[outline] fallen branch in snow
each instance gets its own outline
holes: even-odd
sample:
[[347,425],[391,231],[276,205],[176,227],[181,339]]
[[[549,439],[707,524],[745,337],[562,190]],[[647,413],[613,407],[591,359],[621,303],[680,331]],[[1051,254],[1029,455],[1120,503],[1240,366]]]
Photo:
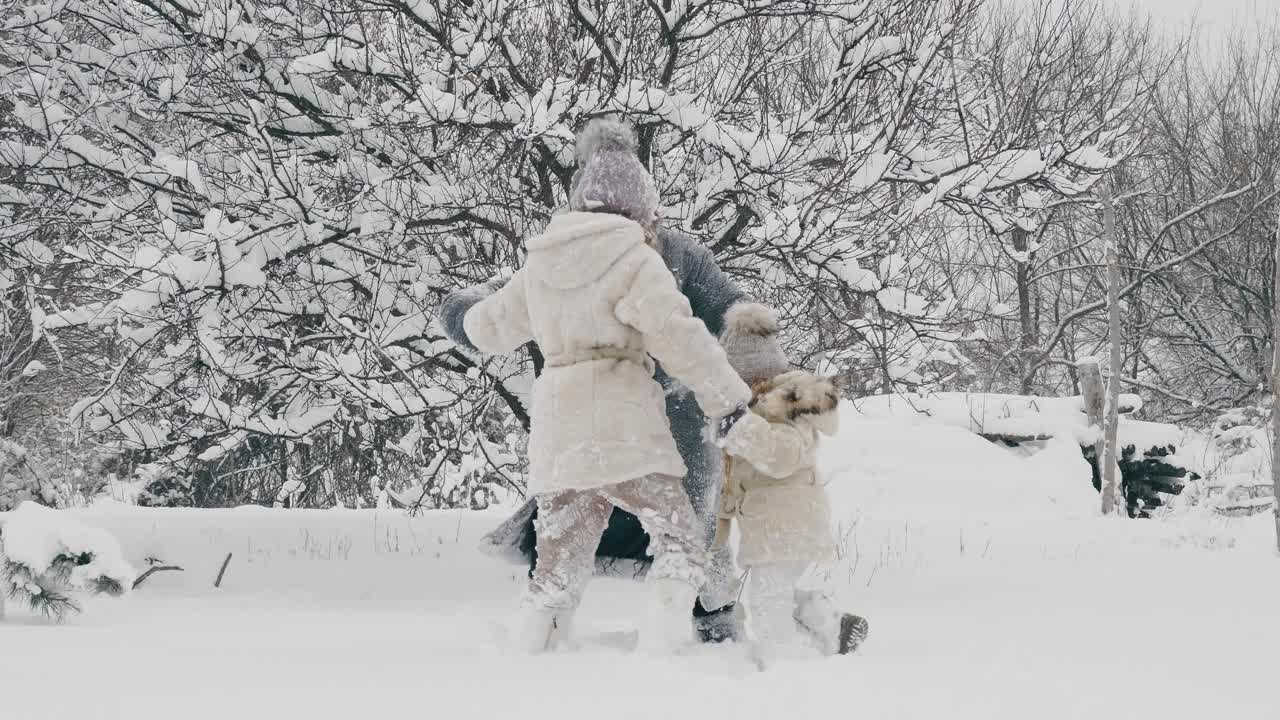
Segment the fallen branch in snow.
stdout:
[[985,439],[992,442],[1003,442],[1009,444],[1015,445],[1027,442],[1043,441],[1053,439],[1053,434],[1022,434],[991,432],[980,432],[979,435]]
[[232,553],[228,553],[221,567],[214,584],[214,588],[219,588],[223,579],[225,573],[232,558]]
[[138,588],[148,577],[157,572],[168,571],[185,571],[182,567],[177,566],[155,565],[150,568],[136,578],[131,586],[134,589]]

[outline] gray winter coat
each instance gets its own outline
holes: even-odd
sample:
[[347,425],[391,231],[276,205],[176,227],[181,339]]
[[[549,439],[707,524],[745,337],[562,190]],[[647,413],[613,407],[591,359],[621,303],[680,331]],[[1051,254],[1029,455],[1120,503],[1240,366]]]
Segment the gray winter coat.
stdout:
[[[704,433],[706,420],[692,393],[666,374],[659,364],[653,376],[665,389],[667,415],[678,452],[688,470],[684,484],[695,511],[703,522],[708,544],[714,536],[721,477],[720,451],[705,440]],[[686,234],[662,227],[659,231],[660,252],[665,263],[672,272],[679,290],[689,301],[693,316],[701,320],[713,335],[720,336],[725,314],[731,306],[743,299],[743,294],[719,268],[712,253]],[[454,292],[447,297],[442,306],[442,320],[446,334],[455,344],[475,350],[466,333],[463,321],[469,309],[494,291],[494,284],[484,284]],[[518,547],[532,516],[534,505],[532,500],[486,538],[497,549]],[[607,555],[608,537],[600,552]]]

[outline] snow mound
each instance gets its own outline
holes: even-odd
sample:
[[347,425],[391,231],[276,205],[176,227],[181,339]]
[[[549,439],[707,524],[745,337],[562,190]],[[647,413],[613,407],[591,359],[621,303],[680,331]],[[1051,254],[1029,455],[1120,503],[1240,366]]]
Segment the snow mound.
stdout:
[[868,417],[847,402],[842,409],[842,426],[839,435],[822,446],[820,463],[834,510],[834,519],[844,534],[858,528],[883,537],[888,528],[905,528],[956,545],[965,534],[975,537],[991,535],[998,526],[1022,526],[1035,522],[1056,522],[1087,517],[1096,509],[1096,494],[1090,484],[1090,468],[1073,441],[1050,441],[1044,450],[1025,458],[959,427],[931,418]]
[[[977,435],[968,421],[958,421],[960,411],[953,407],[935,415],[901,412],[903,405],[893,406],[879,397],[842,404],[840,436],[823,448],[832,473],[850,472],[856,476],[893,479],[892,488],[908,487],[918,498],[922,491],[946,504],[950,512],[990,516],[992,507],[1007,507],[1011,501],[1023,512],[1048,512],[1059,514],[1079,505],[1092,506],[1087,494],[1061,494],[1060,488],[1081,485],[1088,489],[1089,469],[1072,437],[1065,443],[1048,442],[1046,451],[1053,462],[1036,461],[1044,452],[1026,458]],[[1068,463],[1058,451],[1062,444],[1071,450]],[[945,408],[945,404],[934,404],[935,409]]]
[[[914,573],[928,567],[955,569],[973,564],[1012,563],[1040,566],[1053,561],[1075,562],[1085,557],[1143,556],[1155,546],[1218,549],[1234,546],[1233,530],[1210,519],[1194,518],[1141,522],[1102,517],[1090,467],[1074,437],[1065,435],[1013,449],[987,440],[956,423],[955,418],[889,409],[888,402],[844,402],[839,435],[825,440],[820,450],[820,469],[832,501],[833,521],[837,525],[839,558],[835,572],[844,573],[853,584],[883,581],[887,573]],[[1166,441],[1165,426],[1155,423],[1134,423],[1141,441]]]

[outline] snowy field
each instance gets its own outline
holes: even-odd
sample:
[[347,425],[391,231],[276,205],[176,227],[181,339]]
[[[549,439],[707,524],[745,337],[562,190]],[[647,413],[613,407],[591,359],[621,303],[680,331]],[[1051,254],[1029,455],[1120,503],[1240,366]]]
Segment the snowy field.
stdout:
[[[505,630],[521,585],[522,569],[478,553],[477,541],[505,512],[437,512],[413,519],[395,511],[150,510],[102,504],[77,512],[82,520],[115,533],[136,567],[150,556],[186,569],[156,574],[124,600],[93,600],[82,614],[58,626],[11,608],[0,629],[0,718],[344,718],[890,718],[1014,720],[1071,718],[1274,719],[1275,650],[1280,646],[1280,561],[1273,555],[1269,515],[1232,521],[1190,512],[1154,522],[1094,518],[1095,496],[1081,478],[1088,471],[1070,445],[1021,458],[955,427],[897,420],[862,421],[846,411],[844,431],[824,456],[842,528],[841,559],[830,575],[840,601],[872,619],[872,637],[858,656],[785,664],[760,673],[740,647],[695,647],[683,656],[656,658],[631,652],[642,595],[630,579],[600,579],[588,591],[574,650],[531,658],[508,650]],[[220,589],[212,585],[227,552],[233,556]]]

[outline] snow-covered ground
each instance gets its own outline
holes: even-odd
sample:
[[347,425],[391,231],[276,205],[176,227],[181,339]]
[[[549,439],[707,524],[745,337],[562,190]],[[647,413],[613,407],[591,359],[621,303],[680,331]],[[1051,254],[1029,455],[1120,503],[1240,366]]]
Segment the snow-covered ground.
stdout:
[[[1015,719],[1106,718],[1274,718],[1275,649],[1280,647],[1280,561],[1273,552],[1269,516],[1230,520],[1191,512],[1156,521],[1102,520],[1077,449],[1059,444],[1033,457],[1019,457],[957,428],[924,419],[862,419],[846,409],[843,433],[824,453],[841,527],[843,556],[830,575],[841,603],[870,617],[873,636],[858,656],[784,664],[761,674],[738,647],[696,648],[681,657],[654,658],[631,652],[642,586],[627,579],[599,579],[585,598],[574,651],[531,657],[507,649],[505,624],[516,602],[523,571],[476,551],[477,541],[504,513],[434,512],[414,519],[394,511],[145,510],[107,503],[75,512],[82,521],[115,533],[131,563],[142,568],[150,556],[186,569],[156,574],[123,600],[98,600],[60,626],[12,609],[0,628],[0,716],[19,718],[379,718],[622,718],[638,717]],[[227,552],[233,555],[220,589],[212,585]]]

